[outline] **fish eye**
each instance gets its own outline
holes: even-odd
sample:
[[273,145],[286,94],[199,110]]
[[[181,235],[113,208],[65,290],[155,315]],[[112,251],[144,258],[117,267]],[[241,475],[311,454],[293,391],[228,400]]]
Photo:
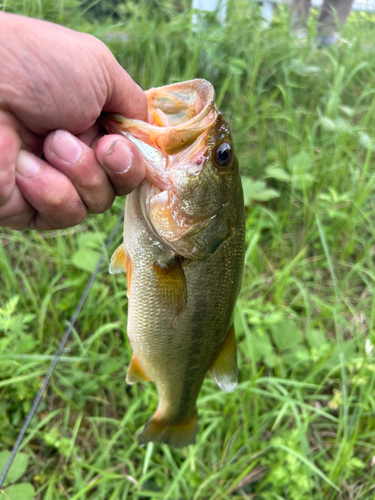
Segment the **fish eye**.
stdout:
[[213,157],[215,163],[218,167],[223,168],[227,167],[231,164],[232,158],[232,149],[230,145],[230,144],[223,142],[225,143],[220,144],[215,151]]

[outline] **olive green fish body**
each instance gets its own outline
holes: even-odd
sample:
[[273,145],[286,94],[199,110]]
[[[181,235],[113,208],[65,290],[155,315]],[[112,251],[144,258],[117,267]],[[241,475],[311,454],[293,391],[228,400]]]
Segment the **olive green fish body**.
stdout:
[[183,268],[186,281],[187,306],[179,315],[174,302],[172,304],[160,289],[160,279],[155,272],[155,262],[162,264],[172,261],[177,257],[167,246],[157,240],[142,217],[139,202],[139,188],[127,197],[124,241],[125,251],[132,264],[131,288],[129,295],[129,308],[128,335],[133,349],[147,377],[155,383],[159,397],[158,415],[163,420],[182,420],[196,411],[196,400],[204,378],[226,337],[232,322],[233,311],[239,290],[243,257],[243,231],[238,231],[226,239],[217,251],[212,254],[207,260],[191,262]]
[[[233,313],[241,282],[245,239],[243,197],[237,161],[232,150],[232,141],[226,122],[214,107],[212,86],[205,81],[179,83],[177,98],[174,86],[149,91],[149,103],[166,90],[161,101],[165,105],[161,111],[152,109],[159,128],[127,120],[125,130],[128,138],[130,131],[140,149],[149,160],[149,173],[145,181],[127,197],[124,228],[124,242],[113,255],[110,272],[119,272],[126,267],[128,274],[128,335],[133,351],[133,357],[126,377],[129,383],[145,380],[154,382],[158,391],[159,403],[155,414],[146,425],[140,437],[141,444],[151,441],[159,441],[180,447],[194,442],[197,422],[196,401],[207,371],[211,372],[219,387],[226,391],[234,390],[237,382],[236,350],[233,327]],[[182,120],[186,117],[185,130],[175,117],[180,111],[179,105],[183,107]],[[146,149],[157,144],[155,151]],[[196,96],[189,101],[189,92]],[[139,136],[148,146],[139,143]],[[171,118],[163,113],[170,110]],[[181,88],[185,89],[180,99]]]

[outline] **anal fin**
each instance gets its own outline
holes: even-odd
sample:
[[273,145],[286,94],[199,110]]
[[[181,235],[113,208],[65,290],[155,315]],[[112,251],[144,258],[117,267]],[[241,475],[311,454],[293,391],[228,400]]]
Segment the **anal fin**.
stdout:
[[168,421],[158,418],[157,411],[154,415],[146,424],[145,427],[138,440],[139,444],[143,445],[151,441],[164,443],[176,448],[180,448],[195,443],[195,438],[197,431],[197,410],[194,413],[182,420],[174,421]]
[[236,351],[236,344],[233,324],[231,326],[218,354],[209,370],[211,373],[217,385],[225,392],[232,392],[236,387],[238,379],[238,373]]
[[150,380],[145,373],[138,360],[134,353],[133,354],[127,373],[126,378],[126,382],[129,384],[133,384],[139,382],[145,381],[149,381]]

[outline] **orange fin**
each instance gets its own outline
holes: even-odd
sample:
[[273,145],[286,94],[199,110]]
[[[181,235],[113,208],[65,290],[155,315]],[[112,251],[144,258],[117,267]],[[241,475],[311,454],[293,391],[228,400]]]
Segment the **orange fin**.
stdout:
[[147,422],[143,431],[139,437],[138,441],[141,446],[151,441],[164,443],[176,448],[180,448],[195,443],[195,438],[197,431],[197,410],[191,415],[183,420],[170,422],[159,419],[156,412],[152,418]]
[[154,263],[154,270],[156,275],[158,286],[158,295],[161,299],[170,304],[176,309],[176,319],[181,312],[186,308],[187,300],[187,294],[185,274],[182,268],[181,261],[177,258],[164,267],[160,266],[158,263]]
[[121,243],[112,256],[110,264],[109,271],[111,274],[122,273],[120,272],[125,272],[126,268],[126,256],[124,247],[123,243]]
[[209,370],[211,373],[217,385],[225,392],[232,392],[236,387],[238,379],[238,372],[236,354],[236,344],[233,325],[231,325],[226,338],[217,356]]
[[134,353],[133,354],[127,373],[126,380],[127,384],[133,384],[139,382],[146,381],[150,381],[150,380],[145,373],[138,360]]
[[126,271],[127,275],[127,285],[128,283],[127,292],[127,296],[129,296],[130,290],[132,271],[131,262],[130,257],[126,254],[123,242],[117,249],[112,256],[109,271],[111,274],[120,273]]

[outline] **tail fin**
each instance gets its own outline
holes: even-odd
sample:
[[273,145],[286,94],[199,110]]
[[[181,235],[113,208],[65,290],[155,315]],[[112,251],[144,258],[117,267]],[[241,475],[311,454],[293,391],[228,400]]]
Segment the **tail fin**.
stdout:
[[164,443],[176,448],[180,448],[195,443],[195,438],[197,430],[197,411],[196,411],[185,419],[177,421],[167,421],[163,419],[159,419],[156,412],[152,418],[146,423],[145,427],[138,440],[140,445],[143,445],[151,441]]

